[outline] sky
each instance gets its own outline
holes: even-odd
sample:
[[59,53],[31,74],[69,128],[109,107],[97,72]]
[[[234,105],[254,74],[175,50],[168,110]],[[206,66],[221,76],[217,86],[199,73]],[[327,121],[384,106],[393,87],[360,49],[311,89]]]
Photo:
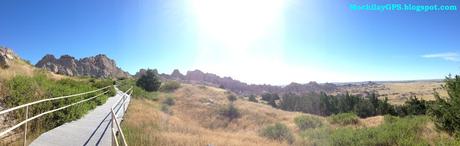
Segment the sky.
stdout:
[[285,85],[291,82],[306,83],[311,81],[326,82],[378,81],[397,80],[440,79],[449,74],[458,74],[460,70],[460,11],[417,12],[409,11],[353,11],[349,9],[349,4],[383,4],[392,3],[415,4],[460,5],[459,1],[423,0],[418,1],[406,0],[342,0],[338,1],[328,0],[157,0],[42,0],[38,1],[16,0],[2,0],[0,16],[0,45],[11,48],[23,58],[29,60],[34,64],[46,54],[58,56],[68,54],[77,58],[105,54],[114,59],[120,68],[134,74],[141,68],[154,68],[163,73],[169,73],[178,68],[182,73],[197,69],[222,76],[228,76],[247,83]]

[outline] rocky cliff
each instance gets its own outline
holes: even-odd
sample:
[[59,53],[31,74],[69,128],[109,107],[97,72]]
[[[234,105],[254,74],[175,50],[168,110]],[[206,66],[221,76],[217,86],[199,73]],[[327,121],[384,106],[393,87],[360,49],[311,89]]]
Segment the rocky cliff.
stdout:
[[78,59],[78,60],[71,56],[67,55],[62,56],[58,59],[53,55],[48,54],[43,57],[35,66],[39,68],[44,68],[50,71],[55,73],[60,74],[71,76],[88,76],[102,78],[106,78],[115,77],[119,78],[124,77],[130,77],[129,73],[126,72],[117,67],[115,61],[109,58],[105,55],[101,54],[95,56]]
[[12,61],[16,59],[20,59],[11,49],[3,47],[0,47],[0,67],[3,68],[7,68],[11,65]]

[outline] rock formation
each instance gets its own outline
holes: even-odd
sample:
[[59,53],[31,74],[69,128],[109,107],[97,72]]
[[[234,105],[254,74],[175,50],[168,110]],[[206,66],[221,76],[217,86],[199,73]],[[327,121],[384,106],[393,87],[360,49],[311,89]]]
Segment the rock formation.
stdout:
[[0,47],[0,67],[3,68],[7,68],[11,65],[12,61],[16,59],[20,59],[12,50],[8,48]]
[[97,56],[83,58],[78,60],[73,57],[68,55],[64,55],[57,59],[52,55],[48,54],[43,57],[35,66],[39,68],[44,68],[50,71],[55,73],[60,74],[71,76],[88,76],[101,78],[105,78],[116,77],[116,78],[129,77],[129,73],[126,72],[117,67],[115,61],[102,54],[96,55]]
[[[209,73],[205,73],[199,70],[188,71],[185,75],[181,74],[179,70],[175,69],[170,75],[164,74],[159,74],[161,80],[174,80],[179,81],[185,83],[198,84],[202,84],[217,87],[222,87],[238,94],[245,95],[252,95],[250,94],[260,95],[267,92],[272,93],[284,94],[286,93],[303,94],[313,92],[331,92],[337,89],[336,85],[331,83],[319,84],[315,82],[311,82],[306,84],[292,83],[286,86],[260,85],[249,84],[233,79],[230,77],[221,77],[215,74]],[[142,68],[136,75],[136,77],[140,77],[146,70]]]

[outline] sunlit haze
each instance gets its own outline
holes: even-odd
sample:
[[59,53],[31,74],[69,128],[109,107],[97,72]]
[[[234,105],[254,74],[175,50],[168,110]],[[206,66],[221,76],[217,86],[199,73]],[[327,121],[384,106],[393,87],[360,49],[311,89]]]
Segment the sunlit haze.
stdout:
[[[222,76],[228,76],[247,83],[285,85],[293,82],[306,83],[311,81],[326,82],[378,81],[393,80],[441,79],[450,73],[454,74],[460,72],[460,43],[458,39],[460,21],[458,12],[433,12],[429,13],[413,12],[358,12],[349,10],[348,5],[352,0],[337,1],[289,0],[179,0],[157,1],[138,0],[134,1],[97,2],[88,0],[59,2],[47,0],[22,4],[26,1],[14,1],[2,2],[3,9],[0,18],[7,21],[0,23],[0,44],[12,48],[25,59],[35,63],[46,54],[51,53],[57,56],[69,54],[78,58],[95,55],[101,53],[113,58],[122,69],[134,74],[141,68],[155,68],[161,73],[169,73],[178,68],[184,75],[187,71],[197,69]],[[353,3],[364,3],[369,1],[358,0]]]

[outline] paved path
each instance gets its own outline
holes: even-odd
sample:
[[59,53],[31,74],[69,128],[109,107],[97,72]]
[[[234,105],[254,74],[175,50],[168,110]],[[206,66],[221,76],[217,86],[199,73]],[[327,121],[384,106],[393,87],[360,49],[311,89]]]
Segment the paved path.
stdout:
[[[111,121],[111,113],[110,115],[111,108],[114,104],[121,99],[124,93],[118,90],[116,96],[109,98],[106,103],[97,107],[80,119],[64,124],[45,133],[40,136],[31,143],[30,146],[92,146],[96,145],[105,146],[109,146],[112,144]],[[118,121],[120,121],[124,113],[121,104],[118,104],[115,108],[115,113],[116,111]]]

